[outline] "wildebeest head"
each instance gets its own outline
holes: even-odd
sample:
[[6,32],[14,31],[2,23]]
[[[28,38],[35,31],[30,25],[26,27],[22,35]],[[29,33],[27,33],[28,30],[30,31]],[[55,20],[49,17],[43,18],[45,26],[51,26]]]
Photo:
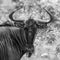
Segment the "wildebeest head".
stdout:
[[[40,22],[41,24],[36,23],[36,21],[33,20],[33,19],[30,19],[28,21],[26,21],[26,23],[24,24],[24,22],[19,20],[14,20],[12,16],[15,13],[13,12],[9,16],[10,19],[14,21],[14,24],[13,24],[16,27],[20,28],[14,33],[14,31],[11,32],[10,30],[9,31],[10,31],[10,36],[13,41],[17,50],[18,49],[18,51],[21,51],[19,52],[20,53],[20,59],[25,53],[28,53],[28,57],[30,57],[34,51],[34,46],[33,43],[34,43],[34,38],[35,38],[36,33],[38,26],[41,26],[39,28],[42,28],[43,27],[44,28],[44,24],[45,24],[45,26],[47,26],[47,23],[52,22],[50,21],[46,23],[46,22],[43,23],[43,22]],[[52,16],[50,15],[52,21]],[[47,11],[48,14],[51,14]],[[19,47],[17,48],[17,47]],[[18,48],[19,48],[19,49]]]
[[[26,22],[24,25],[23,21],[18,20],[14,20],[12,16],[14,12],[12,12],[9,16],[11,20],[12,20],[14,21],[14,25],[19,28],[23,29],[21,33],[21,37],[23,38],[23,36],[25,41],[26,41],[26,47],[25,45],[26,49],[26,52],[28,52],[29,58],[34,51],[34,47],[33,44],[36,33],[37,29],[36,22],[34,20],[30,19],[27,21]],[[24,34],[24,36],[22,35]],[[23,43],[24,43],[24,42],[23,41]],[[23,33],[23,32],[24,32],[24,33]]]

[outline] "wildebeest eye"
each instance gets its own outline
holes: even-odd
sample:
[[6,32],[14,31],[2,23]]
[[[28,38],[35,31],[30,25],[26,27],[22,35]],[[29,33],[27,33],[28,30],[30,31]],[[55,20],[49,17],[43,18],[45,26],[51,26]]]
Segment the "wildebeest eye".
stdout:
[[19,21],[21,22],[16,22],[13,24],[17,27],[23,28],[25,24],[24,23],[23,21]]
[[41,29],[47,28],[47,23],[39,22],[38,20],[37,27]]

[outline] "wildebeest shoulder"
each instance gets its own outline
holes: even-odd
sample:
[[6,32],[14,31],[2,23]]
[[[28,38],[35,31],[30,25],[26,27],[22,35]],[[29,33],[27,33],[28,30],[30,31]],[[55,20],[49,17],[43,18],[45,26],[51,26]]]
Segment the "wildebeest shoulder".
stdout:
[[[21,32],[21,30],[24,34],[23,29],[18,28],[14,27],[0,27],[0,60],[20,60],[20,59],[25,52],[24,48],[25,50],[25,44],[24,46],[25,42],[24,39],[23,41],[24,37],[22,38],[19,36],[23,35],[24,36]],[[24,41],[24,43],[22,42]],[[23,52],[23,53],[22,54],[22,52]]]

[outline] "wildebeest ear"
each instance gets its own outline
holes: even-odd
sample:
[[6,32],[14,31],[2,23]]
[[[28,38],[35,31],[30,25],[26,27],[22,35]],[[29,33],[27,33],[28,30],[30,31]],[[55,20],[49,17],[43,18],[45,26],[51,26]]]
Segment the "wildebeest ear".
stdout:
[[43,29],[47,28],[47,23],[37,21],[39,22],[36,24],[39,29]]
[[17,27],[23,28],[24,26],[25,25],[23,20],[22,20],[18,22],[14,22],[14,25]]
[[15,25],[11,22],[7,21],[1,24],[0,25],[1,26],[13,26]]

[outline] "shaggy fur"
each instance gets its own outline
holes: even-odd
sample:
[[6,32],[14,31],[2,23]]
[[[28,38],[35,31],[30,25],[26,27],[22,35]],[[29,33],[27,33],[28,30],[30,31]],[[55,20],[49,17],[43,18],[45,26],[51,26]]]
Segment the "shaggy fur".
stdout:
[[21,29],[14,27],[0,27],[0,60],[20,60],[20,59],[26,51],[25,49],[26,43],[26,41],[24,37],[25,36],[24,33],[23,29]]

